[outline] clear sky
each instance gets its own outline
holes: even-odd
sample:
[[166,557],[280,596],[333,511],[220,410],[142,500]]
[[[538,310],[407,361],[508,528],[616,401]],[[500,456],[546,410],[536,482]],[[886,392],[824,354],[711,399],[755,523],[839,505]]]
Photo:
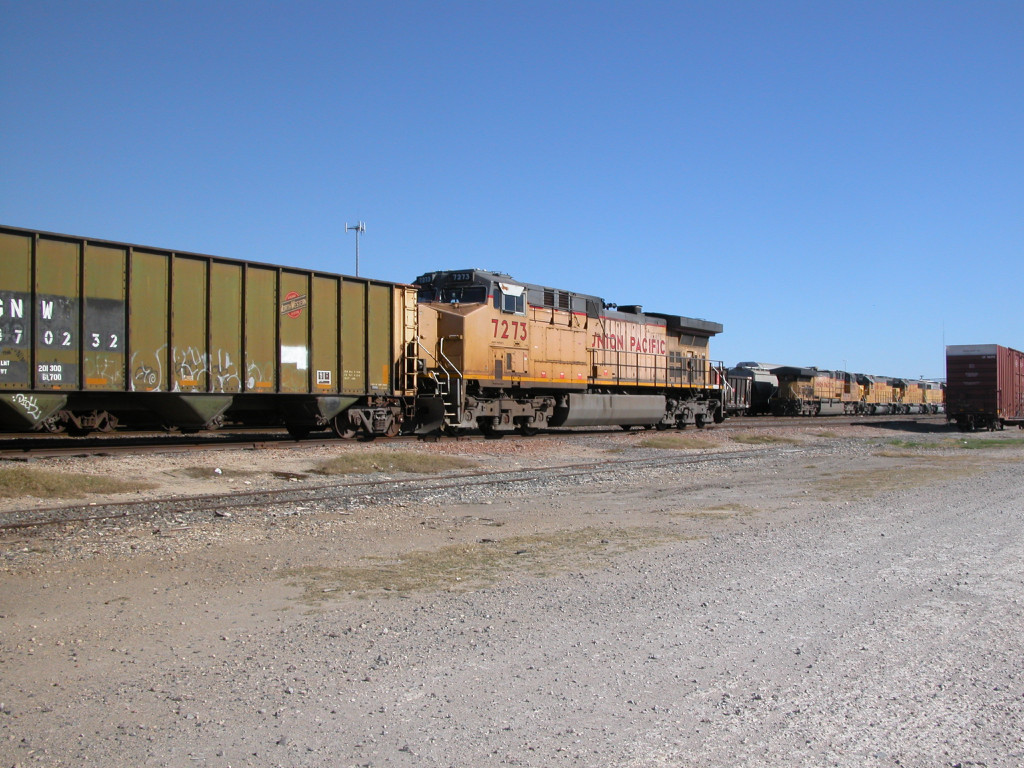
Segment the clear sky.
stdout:
[[312,2],[125,2],[0,0],[0,224],[352,274],[356,239],[344,226],[363,219],[360,274],[404,283],[431,269],[488,268],[527,281],[600,295],[608,301],[721,322],[726,330],[712,342],[712,356],[727,363],[754,360],[908,377],[944,375],[943,344],[997,343],[1024,349],[1024,10],[1023,2],[632,1]]

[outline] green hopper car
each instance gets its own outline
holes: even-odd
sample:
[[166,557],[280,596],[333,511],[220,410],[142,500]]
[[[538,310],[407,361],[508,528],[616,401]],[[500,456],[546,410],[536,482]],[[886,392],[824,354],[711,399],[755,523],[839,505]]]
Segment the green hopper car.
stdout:
[[0,226],[0,429],[80,433],[117,427],[171,427],[190,432],[230,424],[285,427],[298,436],[329,428],[346,437],[357,433],[395,435],[413,413],[417,383],[416,290],[411,286],[280,266]]

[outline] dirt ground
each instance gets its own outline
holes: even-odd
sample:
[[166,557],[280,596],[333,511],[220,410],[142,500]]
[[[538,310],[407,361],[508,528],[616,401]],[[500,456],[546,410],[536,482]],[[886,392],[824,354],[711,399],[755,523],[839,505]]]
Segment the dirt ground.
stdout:
[[[553,474],[524,483],[443,490],[395,501],[338,504],[327,498],[218,516],[197,506],[171,521],[125,519],[0,538],[0,765],[296,766],[755,766],[1018,766],[1024,763],[1024,500],[1020,480],[1024,450],[1015,432],[985,434],[974,444],[940,426],[870,427],[843,422],[783,431],[753,427],[702,432],[700,447],[645,448],[651,433],[591,433],[555,439],[425,443],[401,449],[469,456],[484,470],[599,462],[590,475]],[[47,460],[44,469],[146,478],[158,485],[143,498],[323,484],[309,469],[324,456],[383,448],[355,444],[305,450]],[[625,462],[666,456],[707,457],[705,462],[664,466]],[[53,501],[6,498],[0,511],[48,505]]]

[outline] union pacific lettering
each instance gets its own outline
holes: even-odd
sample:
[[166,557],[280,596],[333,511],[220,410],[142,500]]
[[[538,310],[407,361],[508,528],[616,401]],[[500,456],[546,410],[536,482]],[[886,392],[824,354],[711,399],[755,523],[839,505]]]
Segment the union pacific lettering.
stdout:
[[597,349],[626,350],[625,336],[621,335],[609,334],[594,334],[592,342],[592,347]]
[[[619,333],[612,332],[596,333],[592,336],[592,348],[646,354],[667,355],[666,339],[648,335],[645,328],[629,324],[633,327],[628,327]],[[615,324],[608,322],[610,326]]]

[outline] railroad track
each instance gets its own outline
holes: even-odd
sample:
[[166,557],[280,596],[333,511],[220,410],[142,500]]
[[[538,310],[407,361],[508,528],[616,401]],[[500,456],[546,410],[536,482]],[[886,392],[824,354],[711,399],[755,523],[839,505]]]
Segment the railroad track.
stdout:
[[[189,517],[207,519],[211,516],[229,517],[232,510],[330,502],[340,508],[353,504],[392,502],[429,494],[525,483],[564,482],[568,479],[606,474],[610,471],[660,469],[748,459],[780,448],[759,448],[681,456],[673,455],[634,459],[625,459],[499,471],[462,472],[438,477],[358,481],[273,490],[248,491],[111,503],[99,503],[9,511],[0,515],[0,531],[14,531],[69,524],[99,523],[130,518],[136,521]],[[804,448],[784,448],[783,451],[802,451]]]
[[[220,431],[186,435],[159,433],[109,434],[78,438],[56,437],[45,435],[0,435],[0,459],[17,460],[64,456],[114,455],[143,449],[162,452],[283,448],[298,448],[349,443],[327,433],[297,440],[284,430],[251,430]],[[760,428],[799,428],[813,425],[827,428],[829,424],[868,426],[898,425],[904,427],[917,424],[922,431],[946,427],[945,415],[904,415],[849,417],[734,417],[721,424],[707,426],[707,430],[740,430]],[[541,431],[537,436],[523,438],[515,433],[508,434],[506,439],[530,439],[556,438],[574,434],[598,434],[618,431],[613,426],[570,430]],[[423,440],[420,436],[405,435],[394,438],[381,438],[381,445]],[[443,436],[443,440],[478,440],[491,439],[473,432],[457,437]]]

